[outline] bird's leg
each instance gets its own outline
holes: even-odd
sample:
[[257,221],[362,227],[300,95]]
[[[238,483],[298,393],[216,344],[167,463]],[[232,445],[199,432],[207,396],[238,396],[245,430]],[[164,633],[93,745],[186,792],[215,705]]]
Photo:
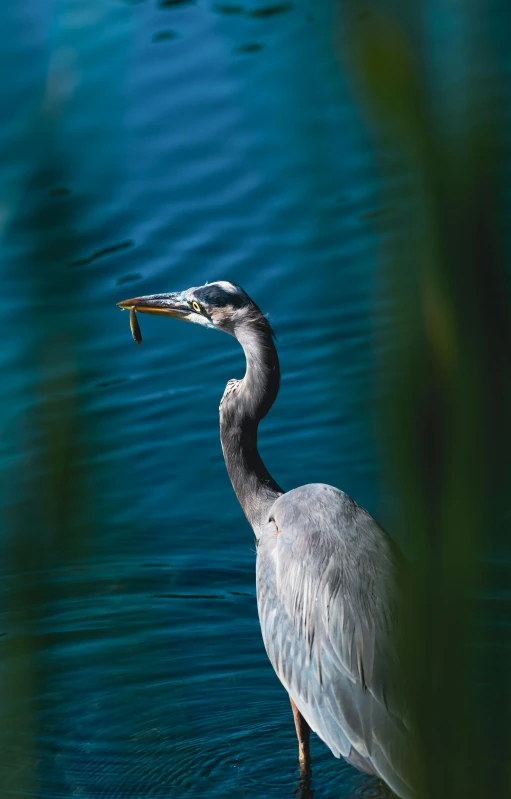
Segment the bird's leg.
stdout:
[[301,714],[290,695],[290,700],[294,718],[295,726],[299,747],[299,759],[300,769],[302,773],[310,771],[310,766],[311,762],[310,757],[310,728],[308,724]]

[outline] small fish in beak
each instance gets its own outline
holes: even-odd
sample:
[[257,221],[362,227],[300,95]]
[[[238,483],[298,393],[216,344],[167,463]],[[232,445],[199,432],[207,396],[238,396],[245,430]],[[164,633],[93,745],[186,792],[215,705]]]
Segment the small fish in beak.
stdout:
[[135,308],[133,305],[130,310],[130,326],[132,335],[135,342],[139,345],[142,343],[142,336]]

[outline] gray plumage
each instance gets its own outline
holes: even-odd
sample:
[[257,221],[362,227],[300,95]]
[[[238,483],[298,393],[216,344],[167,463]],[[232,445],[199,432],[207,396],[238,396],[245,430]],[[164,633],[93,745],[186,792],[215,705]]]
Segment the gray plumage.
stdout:
[[260,622],[266,650],[276,672],[307,722],[337,757],[341,755],[360,769],[378,775],[401,797],[413,795],[408,782],[412,766],[406,721],[394,683],[398,672],[394,636],[397,619],[396,596],[397,570],[396,557],[390,542],[369,514],[338,489],[322,484],[311,484],[290,491],[276,500],[269,509],[269,522],[260,529],[257,560],[257,593]]
[[365,510],[336,488],[322,484],[307,485],[284,493],[265,468],[257,449],[257,425],[270,409],[279,390],[280,370],[271,327],[261,311],[238,285],[221,281],[178,293],[154,295],[127,300],[118,305],[140,312],[166,314],[235,335],[244,350],[247,363],[244,379],[229,381],[220,404],[220,433],[225,462],[234,490],[257,539],[257,601],[263,639],[271,663],[302,717],[337,757],[342,756],[362,771],[381,777],[399,797],[412,798],[413,755],[406,709],[400,692],[398,663],[400,556],[392,542]]

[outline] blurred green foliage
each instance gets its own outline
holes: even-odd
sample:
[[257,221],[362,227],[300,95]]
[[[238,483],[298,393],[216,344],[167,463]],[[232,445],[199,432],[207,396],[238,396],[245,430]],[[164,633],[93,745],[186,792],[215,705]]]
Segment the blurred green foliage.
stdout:
[[67,183],[65,160],[56,150],[53,120],[42,113],[34,121],[27,140],[33,145],[26,155],[28,181],[6,235],[27,238],[32,257],[25,265],[23,277],[26,293],[24,311],[30,322],[25,328],[26,344],[24,365],[28,379],[25,396],[19,399],[18,415],[22,418],[17,446],[18,458],[3,476],[2,545],[6,623],[8,631],[0,650],[3,674],[0,689],[2,720],[0,727],[0,796],[38,796],[40,757],[38,744],[41,703],[45,701],[49,683],[45,652],[51,637],[44,629],[49,608],[63,596],[69,599],[75,590],[72,583],[63,585],[59,577],[82,560],[102,531],[102,519],[96,504],[98,493],[86,463],[91,452],[98,448],[97,432],[89,414],[85,418],[80,401],[84,381],[76,350],[77,331],[68,309],[79,303],[82,287],[80,279],[62,270],[62,261],[71,261],[76,254],[72,233],[73,218],[70,204],[58,205],[48,200],[48,187]]
[[504,80],[492,36],[491,6],[476,2],[463,2],[448,11],[459,16],[450,44],[453,49],[460,45],[455,36],[464,36],[461,65],[455,77],[434,64],[436,53],[428,41],[434,11],[419,3],[351,2],[344,4],[339,47],[378,147],[385,152],[382,170],[382,204],[390,210],[382,237],[382,289],[393,312],[391,325],[376,320],[377,346],[384,351],[379,374],[387,405],[380,427],[385,460],[402,509],[393,527],[413,560],[413,580],[406,597],[406,636],[404,657],[414,710],[423,748],[421,774],[417,775],[419,796],[447,799],[511,795],[511,651],[508,640],[492,640],[495,619],[490,601],[506,588],[504,571],[491,567],[508,543],[508,497],[511,474],[511,372],[509,366],[511,325],[506,256],[505,156],[498,82]]

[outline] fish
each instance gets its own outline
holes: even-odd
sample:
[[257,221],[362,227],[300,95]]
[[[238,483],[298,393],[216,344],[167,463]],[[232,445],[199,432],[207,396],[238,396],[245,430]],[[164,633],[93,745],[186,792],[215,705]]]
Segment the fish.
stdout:
[[132,335],[135,342],[139,345],[142,343],[142,336],[136,313],[135,307],[131,307],[130,312],[130,326]]

